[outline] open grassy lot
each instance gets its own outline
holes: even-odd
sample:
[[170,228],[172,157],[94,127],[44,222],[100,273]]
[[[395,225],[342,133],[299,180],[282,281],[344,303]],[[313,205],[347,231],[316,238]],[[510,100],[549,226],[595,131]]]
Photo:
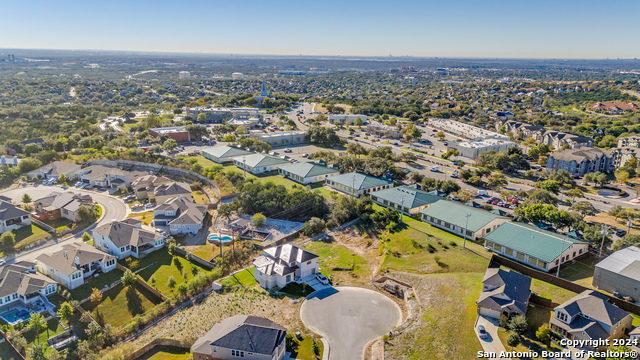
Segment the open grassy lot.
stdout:
[[576,293],[567,290],[548,283],[542,281],[537,279],[532,279],[531,291],[546,299],[550,300],[557,303],[562,303],[568,300],[577,295]]
[[49,234],[46,230],[32,223],[31,226],[26,226],[21,228],[14,231],[15,237],[15,248],[19,249],[41,239],[46,238]]
[[111,323],[114,328],[128,323],[134,317],[145,312],[161,302],[160,299],[144,288],[136,284],[131,288],[125,288],[120,284],[115,287],[103,293],[102,301],[98,304],[91,302],[83,304],[84,309],[91,312],[95,319],[103,318],[105,323]]
[[205,157],[201,155],[197,155],[195,158],[197,159],[197,163],[198,163],[204,167],[206,168],[207,167],[212,166],[218,164],[206,158]]
[[640,227],[637,225],[638,221],[632,222],[634,224],[629,231],[627,224],[627,219],[620,218],[616,218],[612,216],[605,212],[601,212],[593,216],[585,217],[585,221],[588,221],[605,224],[611,226],[616,229],[620,229],[631,232],[629,234],[640,235]]
[[331,280],[333,285],[338,285],[343,282],[348,280],[363,279],[370,279],[372,273],[368,261],[345,246],[337,243],[328,243],[316,241],[304,245],[305,248],[319,256],[320,270],[324,274]]
[[177,347],[163,346],[156,346],[153,350],[146,354],[136,359],[139,360],[186,360],[190,358],[190,350]]
[[208,244],[202,244],[204,245],[185,246],[185,249],[189,252],[199,257],[208,261],[212,259],[216,256],[219,256],[219,247]]
[[69,291],[71,294],[73,299],[80,301],[89,297],[91,293],[93,288],[101,289],[109,285],[122,278],[123,272],[117,269],[115,269],[109,272],[101,274],[97,277],[92,277],[84,281],[86,282],[81,286]]
[[560,277],[587,287],[592,287],[592,283],[595,266],[599,261],[596,256],[587,255],[580,258],[574,263],[566,263],[561,265],[560,272]]
[[226,278],[220,282],[224,285],[237,285],[245,287],[253,287],[258,286],[258,284],[254,277],[254,268],[250,267]]
[[[144,269],[138,275],[163,294],[167,296],[172,295],[172,291],[167,284],[169,277],[173,276],[177,284],[187,281],[194,277],[193,268],[196,268],[198,272],[208,271],[196,264],[190,262],[179,256],[172,257],[165,247],[149,254],[144,258],[139,260],[140,264],[140,269]],[[151,280],[152,275],[155,279],[155,285]]]
[[202,191],[199,190],[197,191],[192,192],[192,196],[194,200],[195,203],[200,204],[210,204],[210,201],[207,195]]

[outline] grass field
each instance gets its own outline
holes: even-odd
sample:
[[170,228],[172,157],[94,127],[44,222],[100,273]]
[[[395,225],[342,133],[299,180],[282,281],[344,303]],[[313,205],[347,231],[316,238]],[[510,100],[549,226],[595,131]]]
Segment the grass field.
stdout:
[[73,299],[80,301],[87,298],[91,295],[92,289],[95,288],[101,289],[106,286],[110,285],[121,278],[123,274],[123,272],[117,269],[115,269],[109,272],[101,274],[97,277],[92,277],[86,280],[84,284],[74,289],[69,291],[71,294]]
[[15,230],[15,248],[18,249],[22,247],[26,246],[36,241],[46,238],[49,234],[46,230],[32,223],[31,226],[26,226],[19,229]]
[[542,281],[537,279],[532,279],[531,291],[546,299],[552,300],[554,302],[558,303],[562,303],[568,300],[577,295],[576,293],[572,292],[548,283]]
[[321,272],[331,279],[333,285],[339,285],[342,280],[353,278],[370,278],[371,272],[368,261],[355,253],[345,246],[334,243],[314,242],[303,245],[310,251],[320,256],[319,259]]
[[602,212],[595,215],[596,216],[591,216],[585,217],[585,221],[588,221],[605,224],[611,226],[616,229],[621,229],[627,231],[634,235],[640,235],[640,229],[634,222],[634,226],[631,227],[630,232],[627,224],[627,220],[622,218],[617,219],[613,216],[612,216],[605,212]]
[[258,284],[254,277],[254,268],[250,267],[226,278],[220,282],[224,285],[239,285],[245,287],[254,287],[258,285]]
[[192,192],[192,196],[194,200],[195,203],[200,204],[210,204],[210,201],[207,195],[202,191],[199,190],[197,191]]
[[[313,352],[313,344],[314,338],[310,337],[304,337],[303,335],[302,339],[297,339],[295,349],[291,353],[291,357],[295,359],[306,360],[315,360],[316,358]],[[323,342],[319,339],[315,339],[316,343],[319,348],[319,359],[323,358],[322,357],[323,351]]]
[[[168,296],[172,295],[172,291],[167,284],[169,277],[173,276],[176,282],[176,285],[189,280],[194,277],[192,270],[193,266],[202,272],[207,270],[198,265],[194,264],[179,256],[172,257],[167,250],[163,248],[150,254],[144,258],[140,260],[140,269],[144,269],[139,274],[143,279],[153,286],[164,295]],[[151,276],[155,277],[155,285],[150,282]],[[186,274],[186,279],[183,278],[183,274]]]
[[204,167],[204,168],[218,164],[206,158],[205,157],[201,155],[196,155],[197,163],[198,163]]
[[145,225],[150,225],[153,219],[153,211],[146,211],[144,212],[140,212],[130,213],[128,217],[128,218],[132,218],[138,220],[139,220]]
[[[64,329],[58,320],[52,319],[47,322],[47,328],[41,332],[38,337],[38,342],[41,343],[46,344],[48,338],[60,333],[64,331]],[[24,333],[25,340],[30,344],[36,343],[36,336],[34,330],[30,330]]]
[[103,293],[102,301],[98,305],[92,302],[88,302],[82,305],[86,311],[90,311],[95,318],[103,318],[105,323],[111,323],[114,328],[128,323],[134,317],[145,312],[161,302],[161,300],[144,288],[136,283],[132,288],[125,288],[120,284],[113,288]]
[[177,347],[163,346],[157,346],[147,353],[136,359],[139,360],[186,360],[190,358],[190,350]]

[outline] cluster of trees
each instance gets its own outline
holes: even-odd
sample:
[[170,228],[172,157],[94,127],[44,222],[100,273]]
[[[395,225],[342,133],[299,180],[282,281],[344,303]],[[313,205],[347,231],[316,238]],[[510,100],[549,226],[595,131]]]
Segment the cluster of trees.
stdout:
[[411,162],[417,159],[415,155],[411,153],[404,153],[400,155],[393,154],[391,147],[384,147],[368,150],[359,144],[352,143],[347,146],[347,156],[336,156],[332,151],[321,151],[310,154],[310,158],[323,160],[326,164],[336,164],[341,173],[360,172],[377,177],[388,175],[397,180],[405,179],[407,172],[395,165],[400,162]]
[[247,137],[243,137],[239,139],[239,144],[244,148],[248,148],[255,152],[270,152],[272,148],[270,144],[258,139]]
[[472,171],[468,169],[465,169],[459,172],[458,176],[462,181],[470,184],[477,187],[486,187],[494,190],[499,188],[508,184],[508,182],[505,175],[501,173],[494,173],[489,169],[485,167],[477,167]]
[[530,166],[520,148],[512,147],[505,153],[492,150],[481,152],[475,160],[477,166],[500,170],[510,172],[514,172],[520,170],[528,170]]
[[343,145],[344,141],[336,134],[334,129],[332,128],[321,126],[311,126],[307,131],[305,135],[306,140],[310,143],[316,145],[329,148]]

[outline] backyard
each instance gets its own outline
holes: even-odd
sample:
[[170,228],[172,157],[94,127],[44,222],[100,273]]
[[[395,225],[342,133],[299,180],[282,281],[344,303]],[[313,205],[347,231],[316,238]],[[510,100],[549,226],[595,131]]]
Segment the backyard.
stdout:
[[[176,282],[176,286],[183,282],[187,282],[195,276],[193,268],[198,272],[204,272],[209,271],[204,268],[194,263],[192,263],[180,256],[176,256],[172,257],[168,252],[166,248],[162,248],[139,260],[139,269],[144,269],[137,274],[144,280],[163,294],[170,297],[173,293],[173,289],[168,286],[169,277],[173,277]],[[155,283],[151,280],[152,276],[155,280]]]
[[220,284],[231,286],[236,285],[246,287],[254,287],[258,285],[254,277],[254,270],[253,266],[248,268],[240,271],[222,280]]
[[15,353],[7,341],[3,341],[5,342],[0,343],[0,359],[7,360],[13,359],[17,359],[17,357]]
[[121,279],[123,272],[117,269],[115,269],[109,272],[100,274],[98,277],[93,277],[86,279],[84,284],[74,289],[69,291],[73,299],[80,301],[88,298],[91,294],[93,288],[101,289]]
[[111,323],[112,326],[117,327],[128,323],[133,317],[144,313],[162,301],[149,291],[136,283],[132,288],[126,288],[121,284],[103,293],[102,301],[98,304],[92,302],[88,302],[82,305],[86,311],[90,311],[96,320],[101,324],[101,318],[103,323]]
[[130,218],[135,219],[141,221],[144,225],[148,225],[152,222],[153,218],[153,211],[145,211],[143,212],[133,212],[127,217]]
[[190,350],[177,347],[165,346],[157,346],[151,351],[136,359],[137,360],[186,360],[190,358]]
[[210,204],[210,201],[208,197],[203,191],[199,190],[192,192],[192,196],[194,200],[195,203],[200,204]]
[[71,220],[61,217],[60,218],[53,220],[43,220],[44,223],[56,229],[57,232],[72,228],[73,224],[74,224]]
[[26,226],[21,228],[14,231],[15,237],[15,248],[18,249],[28,245],[39,240],[46,238],[49,234],[46,230],[32,223],[31,226]]

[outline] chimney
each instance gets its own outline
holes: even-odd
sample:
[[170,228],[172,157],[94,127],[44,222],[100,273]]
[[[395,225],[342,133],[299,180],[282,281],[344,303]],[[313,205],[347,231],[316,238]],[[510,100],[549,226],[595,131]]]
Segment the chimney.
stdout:
[[78,256],[76,256],[74,260],[75,261],[75,265],[79,267],[80,265],[80,260]]

